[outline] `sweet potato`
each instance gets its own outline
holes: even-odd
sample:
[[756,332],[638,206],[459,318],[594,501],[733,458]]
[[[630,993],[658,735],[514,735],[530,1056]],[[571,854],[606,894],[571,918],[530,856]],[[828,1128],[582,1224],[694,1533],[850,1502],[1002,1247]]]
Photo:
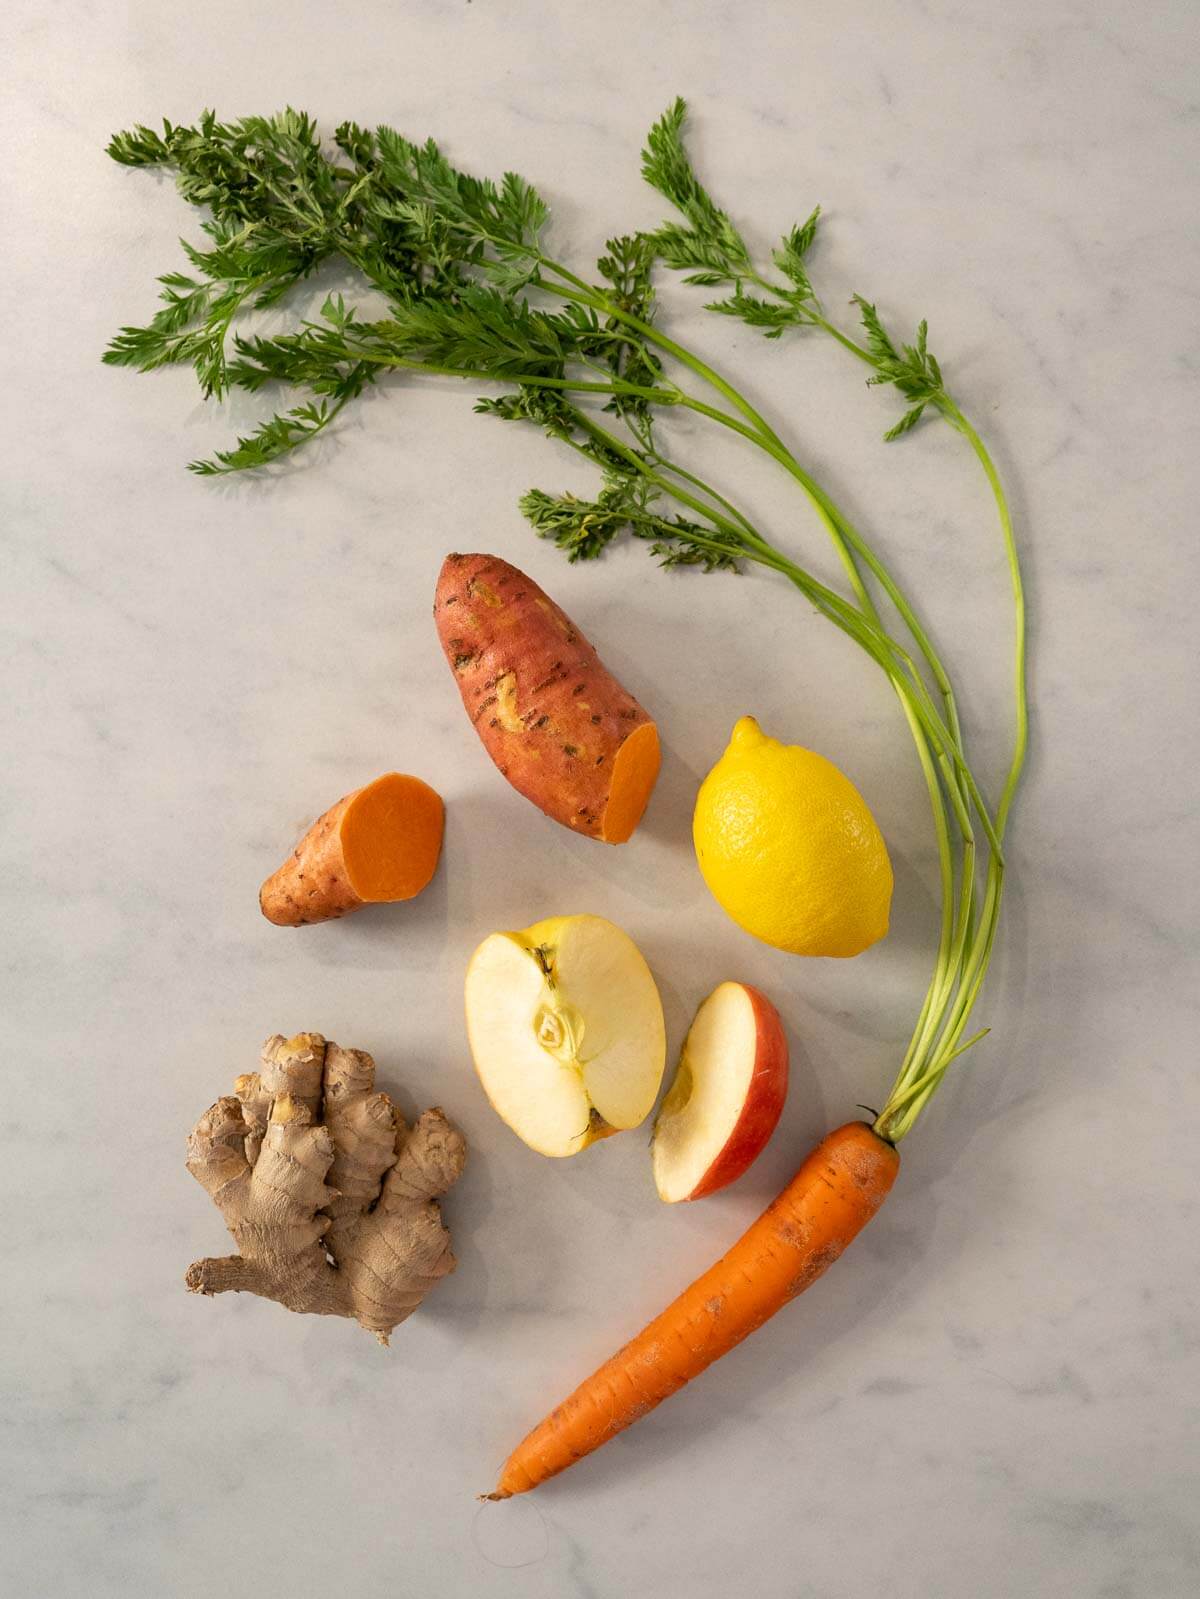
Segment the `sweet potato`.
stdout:
[[533,580],[501,559],[485,554],[450,554],[443,565],[437,587],[434,611],[439,637],[471,720],[490,756],[511,785],[553,819],[578,832],[613,844],[627,841],[639,822],[659,771],[660,751],[656,725],[642,706],[615,681],[583,634]]
[[343,916],[368,903],[391,902],[413,898],[432,879],[441,849],[445,810],[440,796],[419,778],[391,772],[338,801],[317,820],[281,867],[261,885],[260,903],[264,916],[278,926],[300,926]]

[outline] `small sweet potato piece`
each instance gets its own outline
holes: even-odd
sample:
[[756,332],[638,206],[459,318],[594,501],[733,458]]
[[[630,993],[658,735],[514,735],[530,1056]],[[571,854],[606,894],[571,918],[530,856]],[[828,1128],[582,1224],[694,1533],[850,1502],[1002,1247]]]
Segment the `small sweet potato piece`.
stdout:
[[405,900],[416,896],[432,878],[439,858],[444,824],[444,805],[439,795],[419,778],[391,772],[340,800],[316,821],[284,864],[261,886],[259,903],[266,918],[279,926],[298,926],[340,917],[371,903]]
[[656,725],[641,705],[616,682],[578,628],[535,582],[500,558],[484,554],[452,554],[446,558],[438,581],[434,612],[440,640],[469,716],[491,758],[513,787],[555,820],[580,833],[614,844],[626,841],[638,825],[655,782],[661,759]]

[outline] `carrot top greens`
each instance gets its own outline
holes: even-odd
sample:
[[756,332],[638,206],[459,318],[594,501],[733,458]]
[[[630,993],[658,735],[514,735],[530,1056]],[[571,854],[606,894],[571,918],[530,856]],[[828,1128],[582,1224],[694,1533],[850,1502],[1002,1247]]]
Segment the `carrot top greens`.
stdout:
[[[891,681],[912,735],[932,805],[943,908],[934,970],[896,1081],[874,1127],[893,1143],[906,1136],[953,1062],[987,1030],[964,1036],[992,954],[1004,890],[1003,840],[1026,745],[1024,604],[1011,516],[999,476],[982,440],[947,388],[922,321],[912,344],[896,343],[873,304],[857,295],[862,341],[830,320],[809,276],[820,211],[784,234],[766,269],[756,264],[739,230],[698,181],[682,142],[685,106],[679,99],[650,130],[642,173],[679,214],[654,232],[615,237],[586,277],[554,258],[542,241],[549,210],[535,189],[512,173],[497,184],[456,170],[432,141],[418,146],[390,129],[341,124],[327,149],[312,119],[294,111],[225,124],[206,112],[195,126],[138,127],[113,137],[108,152],[124,165],[168,167],[186,199],[206,209],[204,248],[183,244],[190,268],[160,278],[162,307],[145,327],[123,327],[103,359],[145,371],[173,363],[192,363],[204,396],[221,397],[233,387],[290,391],[294,401],[237,444],[191,467],[203,476],[267,466],[319,436],[348,404],[388,372],[447,374],[502,386],[475,408],[503,420],[532,424],[590,462],[600,483],[588,496],[531,490],[520,503],[533,528],[575,560],[595,558],[619,535],[642,538],[662,564],[721,570],[749,562],[777,571],[874,659]],[[1013,756],[997,807],[989,807],[970,765],[950,675],[916,609],[879,555],[780,434],[728,378],[660,327],[653,269],[659,262],[686,273],[686,282],[723,291],[708,307],[777,338],[796,328],[829,337],[871,371],[867,382],[897,389],[907,408],[885,437],[896,439],[930,416],[947,421],[976,454],[994,499],[1011,574],[1015,613]],[[670,452],[655,432],[659,410],[688,409],[770,457],[796,483],[832,542],[846,576],[844,591],[825,584],[765,536],[730,498]],[[387,300],[387,316],[367,319],[339,294],[326,299],[319,318],[273,338],[239,330],[243,312],[274,305],[329,259],[342,259]]]

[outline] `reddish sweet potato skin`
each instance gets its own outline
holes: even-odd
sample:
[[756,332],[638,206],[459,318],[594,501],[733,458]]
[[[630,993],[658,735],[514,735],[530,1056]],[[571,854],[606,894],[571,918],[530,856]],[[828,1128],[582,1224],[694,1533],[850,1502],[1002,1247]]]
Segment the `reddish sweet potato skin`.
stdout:
[[348,807],[357,796],[357,790],[340,800],[319,817],[281,867],[264,882],[260,890],[260,906],[265,917],[278,926],[302,926],[341,917],[360,908],[364,903],[351,886],[343,861],[340,839],[342,819]]
[[643,707],[615,681],[581,631],[532,579],[500,558],[485,554],[451,554],[446,558],[437,585],[434,614],[440,640],[470,718],[494,763],[512,786],[554,820],[584,835],[601,839],[614,758],[634,730],[653,721]]

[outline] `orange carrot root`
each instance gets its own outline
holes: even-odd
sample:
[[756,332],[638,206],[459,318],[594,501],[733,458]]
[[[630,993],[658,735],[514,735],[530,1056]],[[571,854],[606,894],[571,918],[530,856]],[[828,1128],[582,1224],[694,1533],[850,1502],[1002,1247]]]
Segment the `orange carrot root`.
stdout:
[[278,926],[299,926],[344,916],[368,903],[391,902],[412,898],[427,885],[437,866],[443,836],[444,808],[440,796],[419,778],[391,772],[340,800],[317,820],[288,859],[260,888],[260,903],[264,916]]
[[511,1454],[489,1499],[504,1499],[532,1489],[596,1449],[644,1415],[744,1339],[823,1274],[879,1208],[899,1170],[899,1152],[864,1123],[853,1122],[829,1134],[807,1158],[791,1182],[727,1254],[544,1419]]

